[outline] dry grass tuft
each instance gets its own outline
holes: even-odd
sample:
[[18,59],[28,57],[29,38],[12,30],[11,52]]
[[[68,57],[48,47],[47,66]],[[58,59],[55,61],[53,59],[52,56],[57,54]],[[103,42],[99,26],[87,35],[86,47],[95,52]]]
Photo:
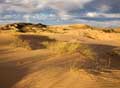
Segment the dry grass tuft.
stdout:
[[120,33],[120,28],[107,28],[105,29],[101,30],[106,33]]
[[12,43],[11,45],[16,48],[20,47],[23,48],[30,50],[31,50],[30,44],[26,41],[21,39],[18,37],[16,37]]
[[51,43],[47,42],[44,42],[44,45],[53,52],[57,54],[72,54],[77,52],[78,53],[79,53],[88,58],[92,58],[91,59],[95,56],[95,52],[94,54],[92,50],[89,46],[78,43],[68,42],[58,41],[56,42]]
[[113,49],[113,50],[110,54],[110,55],[115,56],[120,56],[120,48],[117,48]]

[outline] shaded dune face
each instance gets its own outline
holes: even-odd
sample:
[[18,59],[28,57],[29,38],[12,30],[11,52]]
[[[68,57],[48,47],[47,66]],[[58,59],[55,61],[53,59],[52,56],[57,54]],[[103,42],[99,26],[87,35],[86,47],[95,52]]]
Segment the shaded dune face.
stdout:
[[108,61],[110,60],[111,61],[110,64],[111,66],[110,67],[111,69],[120,70],[120,65],[119,67],[120,63],[120,59],[117,58],[120,58],[120,55],[118,55],[112,54],[114,49],[116,48],[120,48],[119,47],[108,45],[92,44],[90,44],[90,45],[96,53],[99,61],[100,63],[99,64],[103,65],[101,64],[105,65],[110,62]]
[[1,63],[0,66],[0,87],[3,88],[12,88],[12,86],[21,80],[22,80],[22,78],[26,75],[27,71],[26,73],[27,69],[25,68],[21,68],[23,67],[16,66],[16,63],[15,66],[13,62],[12,65],[7,65],[12,62],[7,62],[9,63]]
[[[87,25],[82,25],[78,24],[76,25],[50,26],[45,29],[47,30],[37,33],[33,32],[31,33],[27,32],[25,33],[17,32],[13,32],[2,30],[0,33],[0,88],[102,88],[100,87],[107,88],[119,88],[120,86],[120,52],[120,41],[119,43],[120,38],[120,34],[115,32],[109,33],[105,31],[99,30],[93,27],[91,27]],[[105,37],[103,39],[103,33]]]
[[32,50],[42,49],[47,48],[41,43],[46,42],[55,42],[55,39],[51,39],[47,36],[35,35],[19,35],[18,38],[23,41],[26,41]]

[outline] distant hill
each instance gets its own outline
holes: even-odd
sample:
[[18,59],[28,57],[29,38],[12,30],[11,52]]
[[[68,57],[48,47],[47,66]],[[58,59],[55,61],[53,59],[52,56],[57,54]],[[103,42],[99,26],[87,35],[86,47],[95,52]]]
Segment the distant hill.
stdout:
[[0,30],[14,30],[20,32],[33,32],[38,30],[39,29],[45,30],[43,29],[47,28],[47,25],[41,24],[42,23],[37,24],[27,23],[13,23],[11,24],[7,24],[0,27]]
[[12,30],[18,32],[24,32],[22,33],[29,32],[33,32],[48,31],[56,31],[57,29],[58,32],[61,31],[73,29],[86,29],[97,30],[101,30],[105,32],[110,33],[115,32],[116,33],[120,33],[120,27],[114,28],[108,28],[94,27],[89,25],[83,24],[72,24],[58,25],[47,25],[40,23],[36,24],[30,23],[10,23],[12,24],[0,25],[0,30],[7,30],[5,31],[9,30],[7,31]]

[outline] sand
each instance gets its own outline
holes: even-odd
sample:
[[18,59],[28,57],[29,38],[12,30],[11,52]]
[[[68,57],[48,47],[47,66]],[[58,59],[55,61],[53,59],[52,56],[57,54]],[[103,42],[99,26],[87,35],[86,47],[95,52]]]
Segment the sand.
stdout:
[[[120,47],[120,34],[118,33],[106,33],[96,30],[89,30],[91,29],[82,30],[82,28],[79,29],[72,29],[68,30],[63,33],[63,30],[58,30],[57,29],[58,33],[45,32],[37,33],[10,33],[0,33],[0,88],[119,88],[120,86],[120,56],[114,55],[112,56],[107,53],[114,51],[112,50]],[[80,54],[76,52],[71,54],[57,54],[59,55],[52,53],[55,51],[52,51],[46,48],[43,44],[45,42],[54,42],[56,41],[75,42],[89,45],[96,53],[100,60],[104,58],[105,60],[111,58],[111,68],[100,71],[99,72],[94,69],[90,68],[85,68],[79,67],[87,60],[85,56]],[[16,46],[14,45],[18,43],[13,44],[17,37],[21,38],[20,39],[25,41],[25,43],[17,42],[22,45],[20,46]],[[85,64],[87,65],[87,66],[92,64],[89,62]],[[23,47],[22,46],[23,43],[23,46],[29,46],[29,48]]]

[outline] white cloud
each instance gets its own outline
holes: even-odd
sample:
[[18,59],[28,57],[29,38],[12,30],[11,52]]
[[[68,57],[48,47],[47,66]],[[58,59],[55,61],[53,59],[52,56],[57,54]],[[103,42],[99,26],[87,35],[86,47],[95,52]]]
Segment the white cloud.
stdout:
[[88,17],[98,17],[99,15],[95,12],[89,12],[85,15]]
[[95,12],[89,12],[85,14],[87,15],[85,16],[90,17],[94,17],[92,18],[96,17],[100,17],[111,18],[120,18],[120,13],[107,13]]

